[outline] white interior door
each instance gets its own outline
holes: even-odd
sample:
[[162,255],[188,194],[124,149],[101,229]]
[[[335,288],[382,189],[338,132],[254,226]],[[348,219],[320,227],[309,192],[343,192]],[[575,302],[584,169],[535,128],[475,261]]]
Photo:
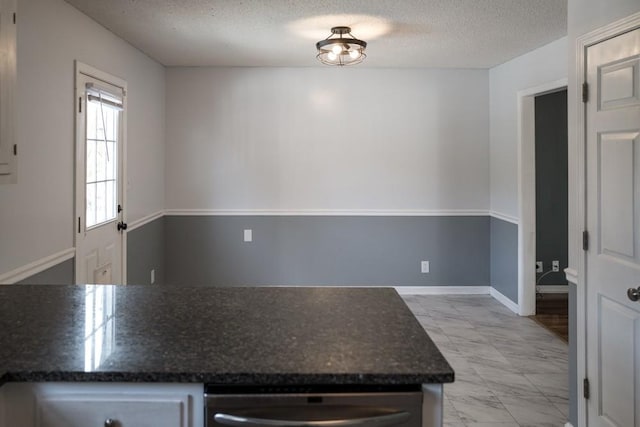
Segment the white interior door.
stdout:
[[123,220],[123,132],[124,88],[79,71],[76,77],[77,126],[76,159],[76,283],[115,284],[124,283],[123,270],[123,251],[124,239],[123,235],[126,225]]
[[587,368],[591,394],[588,404],[588,426],[640,427],[640,302],[636,296],[640,282],[640,28],[589,47],[587,51],[587,81],[589,85],[590,99],[586,106],[587,168],[587,224],[591,241],[586,260]]

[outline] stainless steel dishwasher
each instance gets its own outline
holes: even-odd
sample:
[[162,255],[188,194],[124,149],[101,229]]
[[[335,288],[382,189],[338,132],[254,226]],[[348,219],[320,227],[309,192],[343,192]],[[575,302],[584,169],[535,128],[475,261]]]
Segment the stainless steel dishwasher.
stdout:
[[392,426],[422,427],[423,393],[419,385],[415,386],[360,386],[356,387],[340,386],[331,387],[323,386],[268,386],[264,387],[246,386],[207,386],[205,395],[206,403],[206,426],[259,427],[380,427]]

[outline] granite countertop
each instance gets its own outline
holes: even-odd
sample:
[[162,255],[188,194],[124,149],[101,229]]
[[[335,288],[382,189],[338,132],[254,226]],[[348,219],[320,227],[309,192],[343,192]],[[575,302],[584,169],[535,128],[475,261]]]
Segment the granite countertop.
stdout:
[[215,384],[297,385],[364,384],[379,385],[453,382],[453,370],[395,291],[389,288],[320,288],[298,287],[222,288],[91,285],[47,286],[15,285],[0,287],[0,384],[11,381],[92,381],[171,382],[193,382]]

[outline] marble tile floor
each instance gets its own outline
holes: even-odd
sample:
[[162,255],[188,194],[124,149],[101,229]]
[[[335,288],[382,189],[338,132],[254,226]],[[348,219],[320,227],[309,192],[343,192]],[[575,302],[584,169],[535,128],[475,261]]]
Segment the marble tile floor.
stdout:
[[563,427],[568,419],[568,345],[558,337],[529,318],[518,316],[490,296],[480,295],[439,295],[435,296],[403,296],[404,300],[452,366],[456,373],[456,382],[444,386],[444,427]]

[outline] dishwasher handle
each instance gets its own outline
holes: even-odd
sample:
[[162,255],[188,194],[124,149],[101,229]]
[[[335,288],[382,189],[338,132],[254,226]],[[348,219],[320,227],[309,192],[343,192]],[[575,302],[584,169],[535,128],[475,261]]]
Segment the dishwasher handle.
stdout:
[[222,413],[216,413],[213,418],[217,423],[233,427],[358,427],[362,426],[371,427],[384,427],[397,425],[410,419],[410,413],[402,411],[394,413],[370,417],[348,419],[313,421],[297,421],[257,418],[240,416]]

